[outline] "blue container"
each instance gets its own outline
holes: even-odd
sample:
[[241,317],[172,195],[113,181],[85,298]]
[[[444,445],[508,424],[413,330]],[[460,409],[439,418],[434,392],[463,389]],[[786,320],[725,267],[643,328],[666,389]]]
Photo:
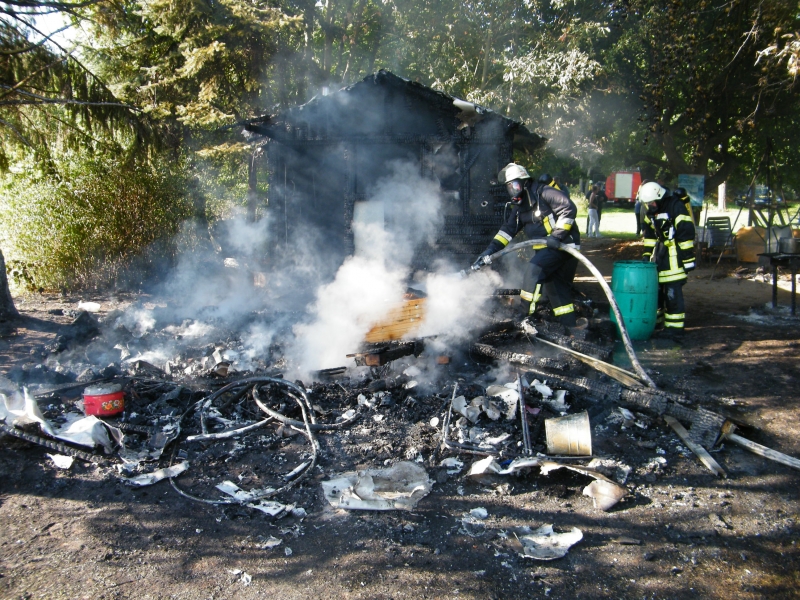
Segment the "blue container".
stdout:
[[[639,261],[619,261],[614,264],[612,275],[611,288],[620,310],[629,336],[633,340],[648,340],[655,329],[658,305],[658,276],[656,264]],[[611,321],[618,324],[612,308],[611,313]],[[619,336],[619,326],[617,330]]]

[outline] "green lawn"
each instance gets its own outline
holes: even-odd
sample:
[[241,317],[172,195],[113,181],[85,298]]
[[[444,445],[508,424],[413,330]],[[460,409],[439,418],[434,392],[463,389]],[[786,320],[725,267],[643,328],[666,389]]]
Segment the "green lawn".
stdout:
[[[602,236],[624,239],[636,239],[635,231],[636,227],[635,218],[632,206],[605,205],[602,210],[600,225],[600,232]],[[724,211],[719,210],[715,202],[708,202],[703,208],[700,218],[701,227],[708,216],[728,216],[735,230],[748,225],[748,207],[741,208],[731,201]],[[578,209],[577,223],[582,234],[586,233],[588,213],[585,198],[573,197]],[[796,216],[800,203],[788,203],[788,219],[795,217],[794,226],[798,225]],[[783,209],[784,219],[787,212]],[[763,214],[767,216],[766,209]]]

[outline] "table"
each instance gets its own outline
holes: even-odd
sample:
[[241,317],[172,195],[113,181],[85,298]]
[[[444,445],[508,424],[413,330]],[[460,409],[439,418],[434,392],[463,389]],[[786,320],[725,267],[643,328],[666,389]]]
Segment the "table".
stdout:
[[777,252],[779,253],[766,253],[758,254],[759,257],[764,257],[769,263],[772,274],[772,307],[777,309],[778,271],[778,267],[789,267],[792,275],[791,284],[791,313],[794,317],[796,313],[796,276],[799,269],[800,271],[800,254],[789,254]]

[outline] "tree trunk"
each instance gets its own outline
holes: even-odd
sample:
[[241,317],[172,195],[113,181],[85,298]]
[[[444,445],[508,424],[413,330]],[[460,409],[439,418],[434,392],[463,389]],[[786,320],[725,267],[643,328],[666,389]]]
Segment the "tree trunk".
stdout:
[[0,322],[14,320],[20,316],[15,306],[10,293],[7,276],[4,257],[0,249]]
[[258,147],[253,153],[248,163],[248,181],[247,204],[247,221],[252,223],[256,221],[256,215],[258,200],[257,177],[257,167],[256,163],[259,152]]

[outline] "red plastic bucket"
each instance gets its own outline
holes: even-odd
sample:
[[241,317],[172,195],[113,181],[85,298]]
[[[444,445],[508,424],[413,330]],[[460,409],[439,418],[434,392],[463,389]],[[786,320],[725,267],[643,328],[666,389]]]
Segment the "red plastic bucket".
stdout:
[[84,411],[86,415],[105,416],[111,416],[119,414],[124,411],[124,394],[119,384],[106,384],[86,387],[83,394]]

